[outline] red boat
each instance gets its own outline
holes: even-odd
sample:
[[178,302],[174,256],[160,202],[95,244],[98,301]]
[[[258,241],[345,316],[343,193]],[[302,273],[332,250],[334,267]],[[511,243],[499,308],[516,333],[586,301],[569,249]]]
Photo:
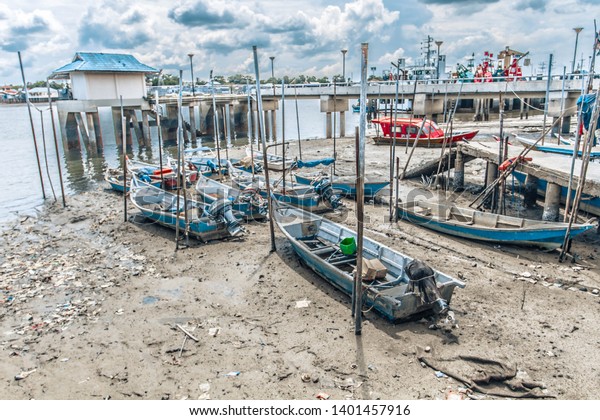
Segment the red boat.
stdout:
[[[389,145],[393,140],[392,130],[396,138],[396,144],[401,145],[405,145],[408,139],[409,145],[413,144],[421,126],[423,127],[416,146],[429,147],[442,146],[445,135],[444,130],[440,128],[431,120],[425,120],[423,125],[423,119],[417,118],[398,118],[394,121],[392,117],[384,117],[373,119],[372,122],[377,123],[381,126],[382,136],[377,136],[373,138],[375,144],[385,144]],[[478,132],[477,130],[466,132],[454,132],[446,141],[446,146],[452,146],[461,141],[473,139]]]

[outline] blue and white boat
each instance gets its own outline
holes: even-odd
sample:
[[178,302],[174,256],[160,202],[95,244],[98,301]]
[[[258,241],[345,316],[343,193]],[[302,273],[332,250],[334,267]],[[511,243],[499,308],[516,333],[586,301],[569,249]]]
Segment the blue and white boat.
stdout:
[[[520,136],[515,136],[518,141],[525,147],[529,147],[533,145],[532,150],[542,151],[543,152],[567,155],[573,156],[573,145],[559,144],[549,144],[547,140],[543,146],[540,141],[536,144],[535,140],[527,138]],[[600,150],[597,145],[596,147],[592,147],[592,150],[590,154],[590,158],[593,159],[600,158]],[[582,150],[578,150],[578,156],[581,157],[582,155]]]
[[[356,197],[356,178],[352,176],[334,176],[331,184],[334,191],[341,196],[352,197]],[[389,185],[389,181],[373,182],[366,180],[364,183],[364,193],[365,197],[373,197],[380,191]],[[322,173],[318,174],[301,174],[295,173],[294,176],[297,183],[304,185],[311,185],[318,181],[322,178],[327,175]]]
[[[441,272],[433,270],[427,292],[418,294],[413,287],[413,280],[406,271],[414,259],[366,237],[363,242],[363,252],[360,257],[370,260],[377,259],[385,268],[385,272],[378,278],[366,280],[363,275],[363,305],[372,308],[388,320],[392,322],[402,321],[416,314],[433,310],[437,313],[442,314],[447,312],[455,287],[463,288],[465,284]],[[303,262],[333,286],[348,295],[352,295],[354,276],[358,256],[356,252],[348,254],[343,252],[340,243],[352,237],[356,241],[356,232],[322,217],[282,203],[274,201],[274,218],[277,224]]]
[[[397,214],[399,218],[435,231],[467,239],[491,242],[497,244],[504,244],[534,246],[547,249],[554,249],[562,246],[569,223],[552,222],[528,219],[478,211],[473,209],[422,200],[416,200],[410,202],[402,203],[397,206]],[[571,238],[595,227],[592,223],[572,224],[570,234]]]
[[246,220],[255,220],[267,218],[268,210],[267,200],[260,195],[259,191],[251,187],[248,187],[242,190],[223,184],[213,179],[201,176],[196,185],[196,190],[199,200],[207,204],[212,204],[218,200],[226,199],[232,202],[233,210],[241,214]]
[[133,175],[131,186],[131,200],[135,207],[147,218],[169,228],[176,229],[177,225],[182,233],[187,231],[192,236],[204,241],[242,235],[246,232],[240,225],[238,220],[233,214],[230,200],[218,200],[209,205],[190,199],[185,200],[181,195],[178,200],[177,194],[172,193],[143,182]]
[[[327,179],[318,184],[308,185],[301,185],[288,180],[283,183],[281,179],[271,183],[271,192],[276,200],[293,205],[312,212],[321,212],[339,208],[342,204],[340,198],[336,195]],[[242,190],[249,188],[257,189],[263,197],[267,198],[266,183],[264,177],[260,176],[253,176],[249,174],[233,168],[230,165],[229,169],[232,185]]]

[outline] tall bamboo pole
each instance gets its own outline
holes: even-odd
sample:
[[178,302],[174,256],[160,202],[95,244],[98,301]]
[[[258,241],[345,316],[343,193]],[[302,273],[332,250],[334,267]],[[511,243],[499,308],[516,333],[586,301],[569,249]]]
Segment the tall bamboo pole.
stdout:
[[27,84],[25,77],[20,51],[18,51],[18,56],[22,78],[24,87],[25,97],[28,109],[29,116],[36,158],[38,169],[39,176],[42,189],[42,194],[44,199],[46,199],[46,195],[45,191],[43,178],[42,171],[39,154],[35,132],[34,124],[31,110],[31,106],[29,100]]
[[56,125],[54,119],[54,115],[53,111],[51,94],[48,79],[46,79],[48,97],[51,120],[52,129],[56,155],[58,172],[59,176],[61,191],[63,207],[66,207],[66,199],[62,171],[60,155],[57,137]]
[[[263,161],[267,194],[269,213],[270,234],[271,242],[271,252],[276,251],[276,250],[273,215],[273,206],[271,192],[271,188],[269,176],[266,141],[265,136],[264,116],[262,112],[262,97],[260,87],[260,79],[258,63],[257,46],[253,46],[253,54],[255,71],[257,94],[257,104],[261,141],[263,149]],[[285,168],[285,161],[284,166]]]

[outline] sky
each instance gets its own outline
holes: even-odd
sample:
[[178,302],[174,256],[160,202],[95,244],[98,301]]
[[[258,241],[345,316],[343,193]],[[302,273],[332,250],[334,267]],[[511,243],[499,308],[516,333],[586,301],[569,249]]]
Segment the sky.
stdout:
[[507,46],[519,51],[530,53],[531,66],[524,69],[524,75],[539,72],[553,54],[553,74],[561,74],[564,66],[570,71],[575,47],[575,27],[584,27],[579,36],[576,62],[587,68],[593,45],[594,19],[600,17],[600,0],[248,0],[37,0],[17,1],[0,0],[0,84],[21,84],[17,51],[21,52],[27,81],[43,80],[54,70],[72,61],[76,52],[129,53],[145,64],[172,74],[183,70],[184,80],[190,80],[189,52],[193,54],[194,77],[207,81],[211,68],[215,75],[254,74],[252,46],[258,46],[261,79],[269,78],[271,70],[270,56],[276,57],[273,63],[275,76],[314,75],[320,77],[341,74],[343,65],[342,49],[346,49],[346,76],[360,80],[360,43],[369,43],[368,67],[376,67],[375,74],[380,75],[401,57],[409,64],[416,64],[421,58],[422,43],[429,37],[441,42],[440,53],[445,55],[448,71],[475,53],[476,63],[481,61],[486,50],[496,54]]

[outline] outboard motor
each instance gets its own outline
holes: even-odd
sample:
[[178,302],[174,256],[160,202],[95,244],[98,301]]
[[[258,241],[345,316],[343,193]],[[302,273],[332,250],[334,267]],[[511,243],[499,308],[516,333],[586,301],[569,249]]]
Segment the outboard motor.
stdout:
[[268,212],[268,205],[267,201],[260,195],[260,191],[252,186],[249,186],[242,190],[238,198],[238,200],[242,202],[246,202],[257,208],[259,215],[266,216]]
[[333,209],[336,209],[342,205],[340,197],[336,194],[335,194],[331,183],[328,177],[322,177],[315,180],[313,184],[313,187],[316,193],[323,199],[328,202]]
[[218,223],[224,223],[227,225],[227,229],[231,236],[238,236],[245,231],[233,214],[231,201],[226,199],[221,199],[212,203],[206,211],[207,215]]
[[407,288],[407,292],[417,292],[420,296],[423,304],[432,304],[434,313],[438,315],[444,315],[448,313],[449,309],[448,304],[442,297],[436,283],[435,274],[432,268],[422,261],[415,259],[408,264],[405,269],[410,281]]

